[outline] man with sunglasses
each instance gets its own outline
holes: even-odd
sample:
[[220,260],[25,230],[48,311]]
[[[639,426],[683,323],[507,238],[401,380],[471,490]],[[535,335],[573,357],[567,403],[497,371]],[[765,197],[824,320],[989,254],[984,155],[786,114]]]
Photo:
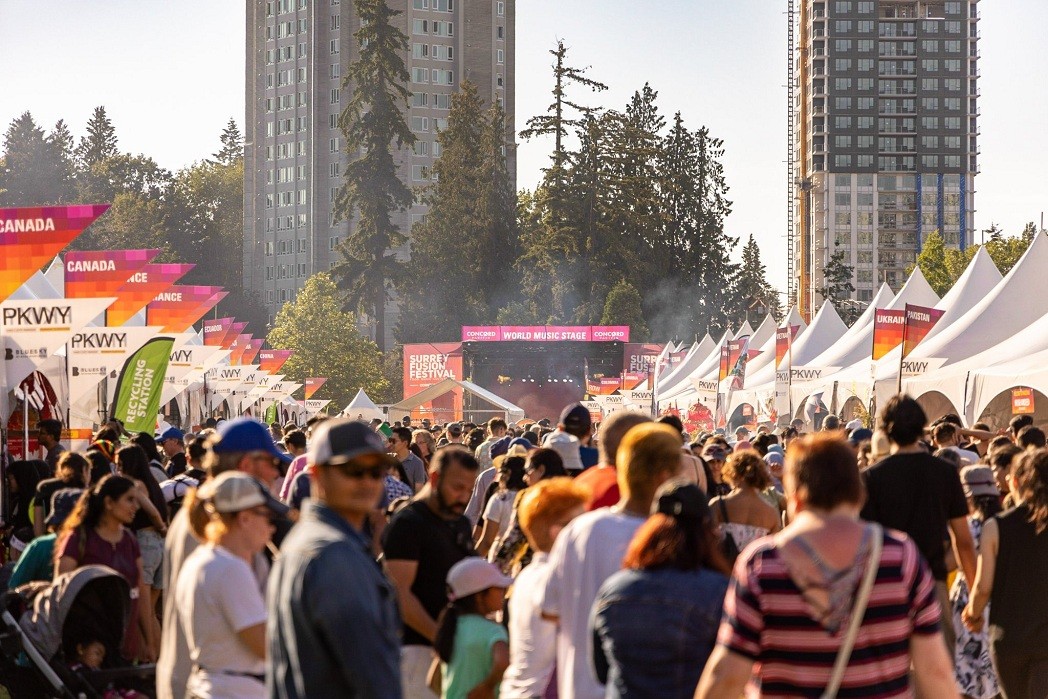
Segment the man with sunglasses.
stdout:
[[270,577],[269,595],[267,685],[269,696],[284,699],[339,697],[367,697],[400,699],[399,619],[394,588],[376,561],[365,526],[383,491],[383,480],[395,458],[386,453],[386,445],[381,436],[360,420],[332,419],[320,426],[313,436],[308,454],[311,497],[304,501],[298,523],[285,540]]

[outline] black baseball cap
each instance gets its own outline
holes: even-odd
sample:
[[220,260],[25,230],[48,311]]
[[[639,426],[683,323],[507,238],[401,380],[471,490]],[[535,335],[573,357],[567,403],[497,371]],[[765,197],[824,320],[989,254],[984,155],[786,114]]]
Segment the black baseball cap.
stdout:
[[698,523],[711,520],[711,513],[704,493],[698,486],[682,479],[673,479],[663,484],[656,493],[652,505],[652,514],[666,514],[676,519]]
[[559,423],[564,426],[565,431],[575,435],[588,432],[592,426],[591,414],[587,408],[580,403],[576,402],[565,407],[560,416]]
[[397,460],[388,454],[385,440],[367,424],[361,421],[346,419],[330,419],[323,422],[312,435],[307,459],[308,463],[316,465],[340,465],[348,463],[361,456],[368,455],[378,455],[391,466]]

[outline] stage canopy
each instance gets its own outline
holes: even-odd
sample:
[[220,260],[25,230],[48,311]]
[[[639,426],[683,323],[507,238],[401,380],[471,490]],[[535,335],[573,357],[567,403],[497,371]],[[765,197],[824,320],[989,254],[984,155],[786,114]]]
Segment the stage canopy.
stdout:
[[388,413],[390,421],[399,420],[408,415],[415,409],[457,388],[496,407],[491,410],[481,410],[471,409],[470,413],[490,413],[495,414],[504,413],[508,422],[517,422],[525,417],[524,410],[489,391],[469,381],[450,379],[446,379],[415,394],[396,404],[389,406]]

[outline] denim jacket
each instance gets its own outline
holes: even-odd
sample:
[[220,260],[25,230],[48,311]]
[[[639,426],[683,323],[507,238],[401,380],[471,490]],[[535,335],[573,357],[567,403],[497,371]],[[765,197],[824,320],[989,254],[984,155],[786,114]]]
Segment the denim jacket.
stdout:
[[344,519],[321,502],[306,499],[299,520],[284,541],[269,580],[268,656],[266,681],[268,697],[283,699],[401,699],[399,621],[394,589],[370,551],[369,542]]
[[728,581],[724,575],[707,570],[684,571],[663,569],[649,571],[623,570],[610,577],[603,585],[594,604],[591,620],[593,632],[593,661],[596,678],[607,685],[606,697],[613,699],[674,698],[689,699],[693,696],[705,664],[714,647]]

